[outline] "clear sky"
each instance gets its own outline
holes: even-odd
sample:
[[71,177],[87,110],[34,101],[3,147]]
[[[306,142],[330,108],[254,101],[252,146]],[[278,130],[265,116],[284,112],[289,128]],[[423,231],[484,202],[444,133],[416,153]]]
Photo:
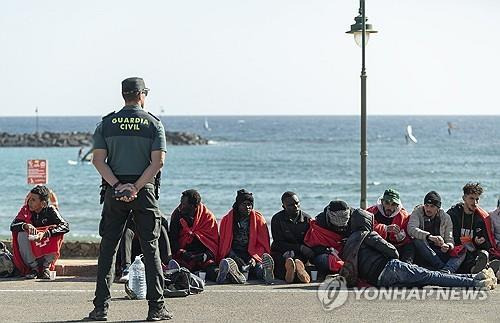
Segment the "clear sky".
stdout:
[[[172,115],[273,115],[288,114],[327,115],[359,115],[361,51],[347,31],[358,11],[359,0],[183,0],[132,1],[128,0],[17,0],[3,1],[0,13],[0,87],[3,98],[0,116],[31,116],[38,105],[40,115],[101,115],[121,107],[120,81],[128,76],[142,76],[151,90],[146,106],[151,112]],[[498,114],[500,44],[498,40],[500,25],[496,18],[500,12],[500,0],[366,0],[368,21],[380,32],[371,38],[367,49],[368,113],[405,115],[416,114]]]

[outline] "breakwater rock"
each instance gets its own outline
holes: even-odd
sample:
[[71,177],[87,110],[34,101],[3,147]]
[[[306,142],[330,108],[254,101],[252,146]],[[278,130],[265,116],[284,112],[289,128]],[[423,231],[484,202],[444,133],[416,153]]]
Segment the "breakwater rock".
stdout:
[[[71,147],[92,146],[92,133],[88,132],[48,132],[36,133],[12,134],[4,132],[0,132],[0,147]],[[182,132],[175,132],[165,131],[166,137],[167,145],[204,145],[208,144],[208,140],[194,133]]]
[[[97,258],[99,254],[99,242],[87,241],[64,241],[61,247],[61,258]],[[9,249],[12,253],[12,246],[10,240],[3,240],[2,242],[6,245],[7,249]]]

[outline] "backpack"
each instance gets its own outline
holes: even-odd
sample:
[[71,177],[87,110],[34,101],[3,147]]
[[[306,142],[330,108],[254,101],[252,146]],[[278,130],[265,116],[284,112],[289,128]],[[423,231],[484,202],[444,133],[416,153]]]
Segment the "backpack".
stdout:
[[0,278],[5,278],[13,276],[15,272],[15,267],[13,261],[13,256],[7,248],[3,242],[0,242]]
[[185,297],[189,295],[201,293],[204,289],[205,283],[201,278],[193,274],[185,267],[180,268],[167,270],[164,272],[165,284],[163,295],[168,298],[179,297]]

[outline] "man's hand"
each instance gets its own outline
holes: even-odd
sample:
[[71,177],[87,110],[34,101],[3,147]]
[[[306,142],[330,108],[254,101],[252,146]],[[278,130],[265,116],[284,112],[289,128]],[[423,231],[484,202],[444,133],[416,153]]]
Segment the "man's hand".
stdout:
[[47,236],[49,235],[47,234],[46,234],[43,232],[38,232],[36,238],[35,237],[34,241],[38,241],[38,242],[42,240]]
[[396,234],[400,232],[400,227],[396,224],[392,224],[387,226],[386,225],[386,230],[388,233],[392,233]]
[[441,250],[443,253],[447,253],[450,249],[450,245],[448,244],[444,244],[441,246]]
[[433,242],[434,245],[438,247],[442,247],[444,243],[444,239],[440,236],[430,235],[428,239],[432,242]]
[[26,232],[30,235],[36,235],[38,234],[38,230],[32,224],[26,223],[22,227],[25,232]]
[[126,190],[130,192],[130,196],[124,196],[116,199],[124,202],[130,202],[136,199],[138,191],[134,184],[130,183],[125,183],[127,184],[119,184],[115,189],[115,191],[121,192],[126,191]]
[[483,237],[475,237],[474,240],[476,244],[477,245],[481,245],[486,242],[486,239]]

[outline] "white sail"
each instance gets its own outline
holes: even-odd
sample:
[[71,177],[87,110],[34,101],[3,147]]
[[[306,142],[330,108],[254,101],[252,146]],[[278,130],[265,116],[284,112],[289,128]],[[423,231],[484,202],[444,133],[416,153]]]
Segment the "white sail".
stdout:
[[411,141],[414,143],[416,143],[418,142],[415,136],[413,135],[412,130],[412,126],[410,125],[408,125],[406,130],[406,134],[405,137],[407,141],[408,144],[410,140]]
[[207,118],[205,118],[204,125],[205,130],[210,131],[211,131],[211,128],[209,127]]

